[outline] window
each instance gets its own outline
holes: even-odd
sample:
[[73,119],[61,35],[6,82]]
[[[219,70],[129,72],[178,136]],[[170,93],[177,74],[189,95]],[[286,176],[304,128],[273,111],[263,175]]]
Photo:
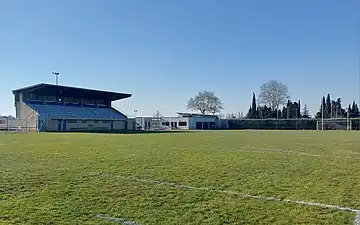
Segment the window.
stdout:
[[169,126],[170,125],[169,122],[163,122],[162,125],[165,126]]
[[67,120],[67,123],[77,123],[77,120]]
[[179,121],[178,126],[187,126],[187,122],[180,122]]
[[5,124],[5,120],[0,120],[0,124]]
[[104,124],[110,123],[110,121],[103,121],[103,125]]

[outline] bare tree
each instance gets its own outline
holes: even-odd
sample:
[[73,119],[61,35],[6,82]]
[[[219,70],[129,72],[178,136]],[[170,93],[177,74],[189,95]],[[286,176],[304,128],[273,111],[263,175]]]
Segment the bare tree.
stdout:
[[278,110],[280,105],[285,105],[289,97],[288,89],[287,85],[282,83],[275,80],[272,80],[268,82],[263,84],[260,88],[261,92],[259,97],[260,103],[261,103],[269,107],[273,110]]
[[153,117],[157,119],[161,119],[163,117],[159,110],[157,110],[154,114],[153,112]]
[[303,108],[303,112],[300,114],[302,114],[301,117],[304,118],[309,119],[310,117],[309,108],[308,110],[306,103]]
[[154,120],[153,118],[152,121],[153,128],[158,129],[161,127],[161,124],[163,116],[162,115],[158,109],[155,113],[153,113]]
[[206,91],[202,91],[204,92],[199,92],[194,98],[192,97],[188,100],[187,104],[187,108],[193,110],[198,110],[202,114],[210,113],[214,114],[218,113],[222,108],[223,110],[223,104],[221,100],[212,92]]

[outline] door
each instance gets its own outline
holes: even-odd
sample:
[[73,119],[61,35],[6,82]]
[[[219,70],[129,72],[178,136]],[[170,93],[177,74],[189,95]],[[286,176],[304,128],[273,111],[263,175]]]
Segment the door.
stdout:
[[66,131],[67,127],[66,129],[67,126],[66,125],[66,120],[64,120],[63,123],[63,131]]
[[62,131],[62,128],[61,130],[62,126],[62,120],[58,120],[58,131]]
[[196,122],[196,129],[198,130],[202,130],[203,129],[202,126],[202,122]]
[[115,129],[114,128],[114,121],[111,121],[111,130]]
[[209,123],[207,122],[203,122],[203,128],[204,130],[208,130],[209,128]]

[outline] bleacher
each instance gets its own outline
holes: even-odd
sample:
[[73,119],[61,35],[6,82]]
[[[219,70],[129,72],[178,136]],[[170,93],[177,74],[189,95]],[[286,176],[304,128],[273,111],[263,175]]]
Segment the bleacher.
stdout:
[[47,103],[42,105],[40,102],[29,101],[25,103],[38,113],[40,117],[55,118],[69,118],[75,119],[73,118],[96,119],[126,119],[126,116],[113,108],[98,107],[94,106],[90,107],[91,106],[82,106],[51,104]]

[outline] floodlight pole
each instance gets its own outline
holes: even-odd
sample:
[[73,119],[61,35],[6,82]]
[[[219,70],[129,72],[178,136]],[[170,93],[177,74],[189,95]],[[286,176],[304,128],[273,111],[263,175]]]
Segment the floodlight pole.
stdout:
[[138,110],[136,108],[134,111],[134,116],[136,119],[136,114]]
[[[358,95],[359,93],[358,99],[359,97],[357,104],[359,107],[360,105],[360,51],[359,53],[357,62],[358,64],[358,79],[359,83],[358,86],[359,84],[358,89]],[[360,120],[359,122],[359,130],[360,128]]]
[[56,81],[56,85],[58,85],[58,79],[59,73],[57,72],[52,72],[52,73],[55,77]]

